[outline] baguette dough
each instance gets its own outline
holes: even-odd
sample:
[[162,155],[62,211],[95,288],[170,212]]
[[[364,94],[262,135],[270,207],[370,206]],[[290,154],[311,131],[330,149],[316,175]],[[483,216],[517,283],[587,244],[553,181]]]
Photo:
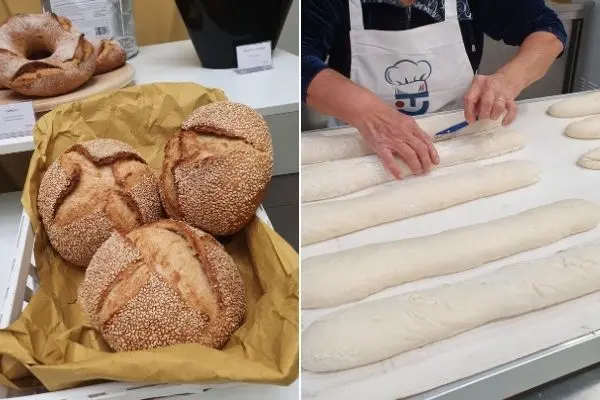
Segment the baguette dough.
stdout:
[[573,199],[556,202],[493,221],[446,231],[433,235],[359,247],[349,250],[305,259],[302,263],[302,308],[330,307],[362,299],[388,287],[425,278],[458,272],[477,267],[489,262],[552,243],[566,237],[592,229],[600,222],[600,206],[590,201]]
[[600,114],[600,91],[595,91],[595,92],[569,98],[558,102],[550,106],[547,112],[552,116],[560,118],[570,118],[581,117],[594,114]]
[[596,115],[577,121],[573,122],[568,125],[565,130],[565,135],[572,138],[583,139],[596,139],[600,138],[600,115]]
[[[307,202],[326,199],[350,193],[394,179],[385,169],[376,155],[325,162],[302,167],[302,189],[301,196],[302,202]],[[493,157],[515,151],[523,147],[525,142],[525,137],[522,133],[515,131],[497,131],[488,133],[473,135],[440,142],[435,145],[441,160],[439,167],[444,167]],[[400,159],[395,158],[405,177],[413,174],[411,169]]]
[[[350,127],[330,130],[328,133],[310,134],[305,135],[301,140],[301,164],[303,165],[341,159],[358,157],[374,153],[370,146],[366,143],[357,129]],[[461,112],[447,115],[437,115],[425,118],[416,119],[417,124],[426,132],[431,136],[440,131],[465,119]],[[467,135],[486,132],[500,127],[503,117],[496,120],[481,120],[458,131],[456,134]]]
[[[309,326],[302,336],[302,367],[307,370],[318,372],[342,370],[380,361],[401,353],[454,336],[492,322],[521,315],[574,299],[600,290],[600,242],[596,241],[585,245],[567,250],[547,258],[512,265],[480,277],[454,284],[364,303],[330,314]],[[480,241],[493,240],[497,238],[484,238]]]
[[302,205],[301,238],[302,245],[318,242],[370,227],[443,209],[465,202],[505,192],[533,184],[539,179],[539,169],[534,162],[522,160],[512,160],[463,171],[401,183],[365,196],[342,200],[306,204]]
[[591,150],[584,154],[578,159],[577,164],[582,167],[589,169],[600,170],[600,147]]

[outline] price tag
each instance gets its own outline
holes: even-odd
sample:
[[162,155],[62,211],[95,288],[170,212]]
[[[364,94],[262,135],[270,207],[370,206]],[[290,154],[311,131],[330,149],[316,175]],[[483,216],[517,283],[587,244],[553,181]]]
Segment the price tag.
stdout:
[[34,124],[35,126],[35,116],[31,100],[26,102],[20,102],[3,105],[0,105],[0,140],[4,139],[20,137],[32,135]]
[[237,46],[236,49],[238,68],[235,72],[242,73],[248,73],[272,68],[272,56],[271,41],[266,41],[266,42]]

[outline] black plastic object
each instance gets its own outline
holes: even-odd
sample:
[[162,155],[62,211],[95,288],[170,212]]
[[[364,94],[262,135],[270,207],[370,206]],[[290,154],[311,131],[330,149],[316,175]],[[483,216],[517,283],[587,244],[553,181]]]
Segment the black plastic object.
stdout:
[[178,8],[203,67],[216,69],[237,68],[236,46],[258,43],[270,40],[274,50],[278,41],[286,18],[293,0],[175,0]]

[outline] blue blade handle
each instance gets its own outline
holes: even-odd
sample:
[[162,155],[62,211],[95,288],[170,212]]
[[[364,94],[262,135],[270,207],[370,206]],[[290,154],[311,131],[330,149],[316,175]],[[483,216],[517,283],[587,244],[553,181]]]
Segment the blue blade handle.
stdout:
[[435,134],[436,137],[439,136],[447,134],[453,133],[469,125],[468,124],[467,120],[462,122],[454,125],[450,127]]

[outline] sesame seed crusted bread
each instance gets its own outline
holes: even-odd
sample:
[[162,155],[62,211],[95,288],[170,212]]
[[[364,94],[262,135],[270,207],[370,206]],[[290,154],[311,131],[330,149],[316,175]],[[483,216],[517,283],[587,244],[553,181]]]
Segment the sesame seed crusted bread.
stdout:
[[89,80],[95,70],[96,56],[92,44],[85,39],[83,34],[73,31],[69,19],[58,17],[52,13],[42,14],[18,14],[9,18],[0,27],[0,84],[23,94],[33,96],[53,96],[66,93],[74,90]]
[[116,69],[124,65],[126,61],[126,53],[119,43],[113,40],[107,40],[103,39],[94,44],[94,49],[96,53],[96,66],[94,75],[105,73]]
[[128,351],[150,349],[185,343],[196,343],[215,348],[222,348],[241,324],[244,317],[246,304],[244,283],[233,260],[213,237],[180,221],[162,220],[136,229],[125,235],[114,233],[98,250],[91,261],[79,290],[78,301],[94,326],[115,351]]
[[183,220],[196,227],[215,235],[230,235],[242,229],[254,215],[263,198],[267,186],[270,180],[273,166],[273,153],[270,133],[266,122],[256,111],[245,105],[229,102],[215,102],[195,110],[182,125],[182,129],[169,140],[165,148],[165,155],[161,177],[161,197],[166,210],[171,217]]
[[72,146],[55,161],[51,165],[43,176],[38,194],[38,210],[50,241],[57,252],[66,260],[76,265],[85,267],[101,244],[115,231],[127,233],[145,223],[156,221],[164,215],[158,193],[158,180],[150,168],[139,154],[127,144],[114,139],[97,139]]

